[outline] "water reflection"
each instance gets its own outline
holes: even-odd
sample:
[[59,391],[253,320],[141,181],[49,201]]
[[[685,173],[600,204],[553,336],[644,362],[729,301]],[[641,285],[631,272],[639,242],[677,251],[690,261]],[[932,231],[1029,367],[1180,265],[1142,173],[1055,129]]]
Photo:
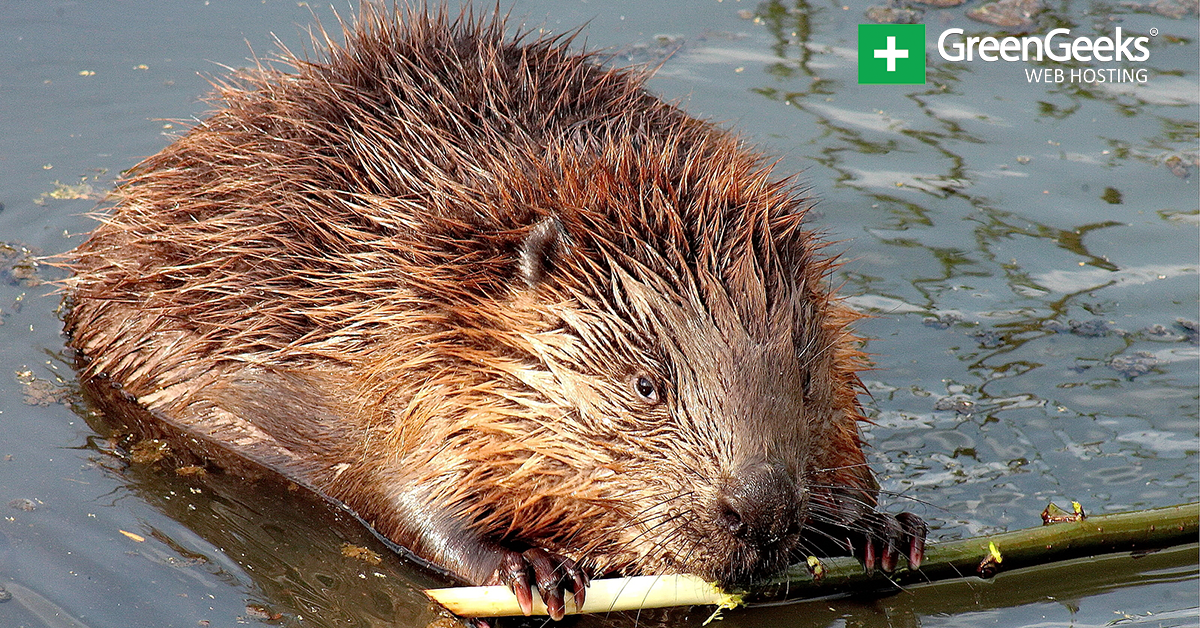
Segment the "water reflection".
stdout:
[[[854,304],[882,318],[864,324],[881,368],[867,382],[876,400],[873,433],[887,489],[946,508],[929,514],[946,535],[1026,521],[1024,513],[1055,494],[1085,495],[1105,507],[1149,502],[1136,488],[1184,472],[1163,459],[1194,459],[1198,445],[1195,383],[1198,351],[1195,333],[1196,235],[1153,218],[1163,205],[1170,216],[1196,216],[1198,203],[1189,168],[1196,162],[1196,71],[1180,47],[1194,53],[1194,40],[1169,34],[1153,41],[1146,84],[1026,84],[1020,68],[944,62],[931,50],[928,85],[872,91],[854,83],[853,37],[821,28],[833,8],[777,0],[760,4],[756,12],[778,61],[764,65],[765,80],[751,91],[801,112],[820,130],[811,156],[835,181],[823,205],[828,222],[853,230],[856,217],[872,241],[858,240],[849,254],[863,256],[840,273]],[[1080,35],[1109,36],[1117,23],[1128,36],[1142,36],[1150,23],[1134,18],[1132,8],[1067,2],[1039,15],[1036,33],[1063,26]],[[989,33],[950,10],[925,15],[933,30],[951,22],[975,36]],[[1083,71],[1092,64],[1045,60],[1027,67]],[[1166,500],[1195,499],[1197,483],[1194,478]]]
[[[165,456],[136,456],[144,442],[90,409],[78,391],[71,394],[77,410],[98,434],[86,443],[93,464],[120,480],[122,488],[99,500],[113,504],[131,495],[185,526],[186,532],[146,523],[123,534],[134,542],[126,555],[149,562],[179,579],[190,580],[193,593],[213,590],[216,583],[245,593],[244,612],[238,616],[239,623],[258,621],[276,625],[333,626],[419,626],[433,621],[439,616],[420,589],[447,585],[448,581],[402,558],[395,548],[371,534],[361,521],[303,489],[273,475],[252,479],[193,464],[199,461],[162,447]],[[165,624],[174,623],[174,617],[164,617]]]

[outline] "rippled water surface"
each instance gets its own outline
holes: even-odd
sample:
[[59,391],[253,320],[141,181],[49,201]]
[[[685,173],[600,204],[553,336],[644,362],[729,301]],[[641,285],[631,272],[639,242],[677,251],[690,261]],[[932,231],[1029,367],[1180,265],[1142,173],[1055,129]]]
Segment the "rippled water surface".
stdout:
[[[587,47],[614,50],[615,63],[662,64],[650,87],[694,113],[734,128],[775,156],[821,199],[815,220],[846,255],[837,279],[853,304],[874,317],[859,324],[878,368],[865,374],[874,424],[866,428],[889,507],[914,510],[930,520],[935,540],[1034,526],[1046,502],[1078,500],[1096,514],[1198,500],[1197,325],[1200,204],[1197,191],[1198,71],[1197,16],[1185,1],[1180,19],[1164,3],[1063,0],[1034,18],[1033,33],[1065,26],[1078,35],[1149,34],[1150,59],[1123,67],[1147,69],[1147,83],[1039,84],[1026,82],[1025,69],[1115,67],[1119,64],[949,63],[930,50],[929,85],[902,87],[858,86],[855,71],[856,28],[869,4],[695,0],[676,3],[522,0],[512,10],[530,25],[559,33],[583,24]],[[62,351],[57,297],[41,282],[57,275],[28,256],[63,252],[94,224],[86,216],[121,171],[160,149],[189,117],[203,113],[207,78],[271,52],[274,36],[298,49],[314,13],[331,22],[333,12],[317,2],[190,0],[183,2],[0,2],[0,204],[0,554],[0,626],[67,627],[287,625],[292,626],[425,626],[439,619],[417,590],[435,581],[395,556],[344,513],[282,487],[183,477],[153,464],[129,464],[111,453],[104,422],[82,405]],[[1198,622],[1197,550],[1193,547],[1139,559],[1113,558],[910,591],[879,599],[836,600],[726,613],[727,626],[1195,626]],[[964,17],[980,0],[961,7],[923,9],[929,33],[956,26],[978,36],[992,28]],[[698,625],[708,612],[643,615],[639,625]],[[380,564],[342,555],[346,544],[379,552]]]

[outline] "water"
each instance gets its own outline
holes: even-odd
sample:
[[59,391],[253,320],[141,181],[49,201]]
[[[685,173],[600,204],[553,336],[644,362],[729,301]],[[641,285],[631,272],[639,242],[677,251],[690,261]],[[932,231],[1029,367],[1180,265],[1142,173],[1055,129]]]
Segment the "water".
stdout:
[[[781,172],[798,171],[820,200],[818,223],[846,254],[837,279],[857,306],[875,316],[859,325],[879,368],[869,373],[872,459],[895,508],[915,510],[932,522],[934,539],[1034,526],[1045,502],[1077,500],[1097,514],[1195,501],[1198,494],[1197,321],[1200,202],[1197,195],[1198,37],[1195,12],[1178,20],[1126,3],[1063,1],[1036,19],[1035,34],[1061,26],[1087,36],[1159,32],[1150,42],[1147,84],[1029,84],[1024,70],[1089,65],[942,62],[932,50],[929,85],[906,87],[858,86],[855,77],[855,29],[869,3],[677,2],[521,1],[512,10],[529,24],[559,33],[584,23],[587,46],[616,50],[616,62],[663,63],[650,87],[697,115],[720,121],[781,158]],[[345,515],[303,494],[216,478],[186,478],[153,465],[124,465],[110,453],[103,422],[80,403],[70,368],[62,361],[58,298],[37,281],[57,276],[44,266],[31,275],[27,254],[67,251],[92,227],[88,213],[119,172],[160,149],[187,118],[203,113],[207,78],[271,52],[274,34],[291,48],[301,47],[314,13],[332,23],[331,10],[292,2],[0,2],[0,259],[5,260],[0,296],[0,581],[12,598],[0,604],[0,627],[226,626],[244,623],[298,626],[425,626],[439,619],[416,590],[436,580],[398,558]],[[1196,549],[1192,547],[1135,560],[1115,558],[914,590],[882,599],[834,600],[726,613],[727,626],[1193,626],[1198,624]],[[956,26],[981,35],[987,28],[963,17],[969,6],[924,11],[930,34]],[[640,617],[641,624],[699,624],[708,612],[677,612]],[[379,565],[342,555],[346,544],[379,552]]]

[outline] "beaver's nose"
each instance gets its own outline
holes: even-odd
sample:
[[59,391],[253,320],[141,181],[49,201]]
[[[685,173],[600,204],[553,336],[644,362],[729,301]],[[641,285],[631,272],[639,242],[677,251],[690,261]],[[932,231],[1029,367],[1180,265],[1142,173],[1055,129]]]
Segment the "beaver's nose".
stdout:
[[743,467],[723,485],[716,502],[717,523],[735,537],[756,547],[763,548],[775,545],[788,536],[799,532],[801,509],[796,482],[786,470],[767,463],[759,463]]

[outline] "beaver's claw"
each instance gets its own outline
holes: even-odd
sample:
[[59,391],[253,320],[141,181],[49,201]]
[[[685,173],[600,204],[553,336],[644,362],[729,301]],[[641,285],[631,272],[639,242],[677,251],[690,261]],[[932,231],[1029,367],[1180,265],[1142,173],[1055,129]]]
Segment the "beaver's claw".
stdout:
[[533,612],[533,586],[538,589],[552,619],[561,620],[565,613],[565,592],[569,590],[573,592],[576,608],[581,608],[584,602],[586,588],[590,580],[588,574],[572,560],[535,547],[523,552],[507,551],[502,560],[498,574],[501,581],[513,591],[524,614],[528,616]]
[[846,539],[852,554],[862,560],[864,567],[868,574],[873,572],[877,564],[883,572],[890,573],[895,570],[899,556],[903,554],[907,556],[910,569],[918,569],[923,559],[928,525],[918,516],[907,512],[896,515],[869,510],[855,527],[861,531],[862,536],[857,540]]

